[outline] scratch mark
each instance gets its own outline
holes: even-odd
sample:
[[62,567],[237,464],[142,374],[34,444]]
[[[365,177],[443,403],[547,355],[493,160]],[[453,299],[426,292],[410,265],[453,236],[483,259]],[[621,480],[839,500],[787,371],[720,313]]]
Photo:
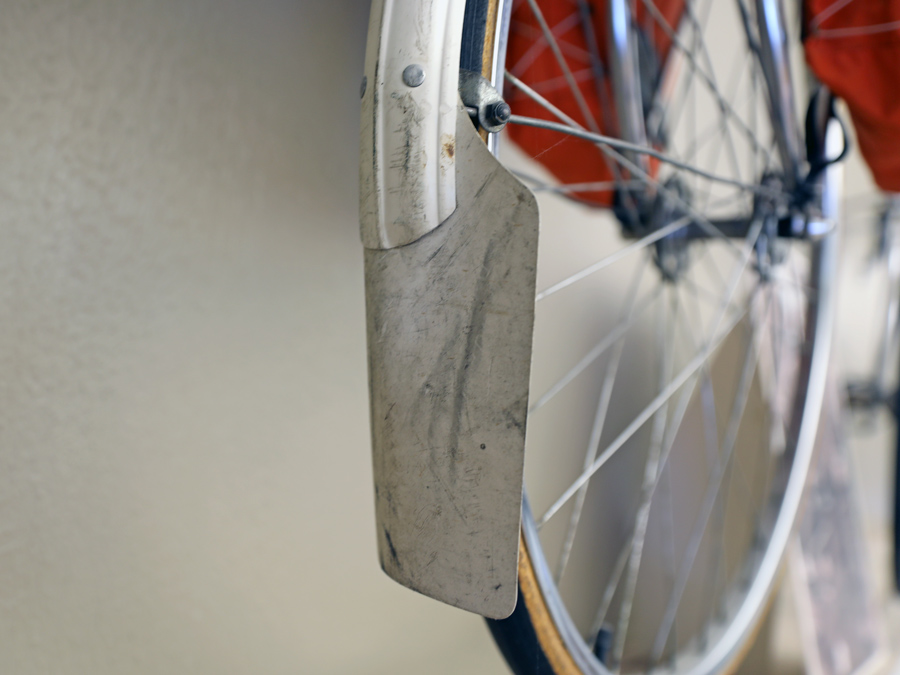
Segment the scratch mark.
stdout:
[[474,208],[479,208],[478,202],[481,196],[492,184],[497,177],[497,172],[493,172],[488,175],[486,180],[481,186],[476,193],[474,198],[472,202]]
[[456,501],[457,493],[449,489],[431,463],[429,463],[428,468],[440,487],[443,489],[447,496],[450,504],[463,522],[468,522],[468,518],[460,508]]
[[393,543],[389,532],[386,527],[383,527],[384,534],[389,548],[389,552],[393,561],[399,569],[403,567],[400,563],[396,549]]
[[504,413],[508,423],[507,427],[513,426],[517,429],[524,434],[525,429],[523,423],[517,419],[515,415],[509,410],[506,410]]
[[446,244],[446,242],[443,242],[434,252],[430,254],[426,260],[426,264],[429,263],[439,254]]
[[451,466],[451,480],[455,482],[455,462],[459,450],[460,434],[464,409],[468,393],[469,365],[477,362],[481,355],[479,347],[485,324],[487,299],[490,293],[489,284],[493,261],[494,241],[490,241],[486,249],[483,258],[480,273],[471,303],[471,309],[467,324],[463,363],[457,369],[451,423],[448,438],[450,454],[454,462]]

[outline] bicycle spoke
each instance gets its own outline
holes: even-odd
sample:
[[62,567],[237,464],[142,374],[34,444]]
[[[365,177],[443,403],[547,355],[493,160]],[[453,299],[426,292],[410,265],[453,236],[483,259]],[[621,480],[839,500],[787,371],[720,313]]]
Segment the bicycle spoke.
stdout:
[[633,253],[644,249],[657,241],[686,227],[692,220],[688,217],[683,217],[656,231],[642,238],[612,254],[545,289],[537,294],[536,301],[541,301],[567,287],[627,257]]
[[621,323],[600,341],[561,378],[537,400],[529,410],[529,414],[533,414],[550,401],[608,349],[612,347],[639,319],[644,310],[652,304],[660,294],[660,288],[657,291],[648,295],[635,309],[632,316],[625,322]]
[[[716,411],[716,401],[711,374],[708,365],[700,373],[700,396],[704,433],[704,441],[706,465],[711,472],[722,452],[719,438],[718,423],[718,417]],[[723,500],[718,500],[719,507],[715,512],[716,522],[721,530],[724,525],[725,512]],[[670,564],[671,575],[671,588],[675,586],[677,575],[675,564],[674,542],[673,541]],[[696,346],[697,340],[691,325],[690,321],[685,321],[685,330],[690,344]],[[713,593],[716,593],[718,582],[722,581],[722,594],[725,588],[725,578],[719,576],[718,572],[713,578]],[[719,598],[712,598],[709,603],[710,611],[710,618]],[[724,561],[724,548],[720,546],[722,559]],[[673,620],[673,640],[676,629]]]
[[664,649],[693,565],[700,547],[707,523],[718,497],[720,488],[735,447],[740,423],[747,403],[760,350],[752,342],[748,347],[741,373],[736,396],[728,422],[722,455],[717,462],[713,475],[704,497],[700,512],[692,530],[687,549],[682,559],[678,577],[667,604],[660,627],[651,652],[651,660],[658,662]]
[[811,18],[809,24],[810,28],[814,30],[823,22],[854,1],[855,0],[835,0],[833,2]]
[[[609,148],[642,154],[652,157],[672,166],[697,175],[711,181],[740,188],[748,192],[764,195],[775,196],[771,188],[761,185],[748,183],[725,176],[717,175],[684,162],[647,146],[643,146],[600,134],[594,133],[571,126],[542,119],[529,117],[513,114],[509,119],[510,123],[550,130],[580,138]],[[626,160],[622,158],[620,162],[624,164]]]
[[[558,119],[575,129],[585,130],[582,126],[536,91],[523,82],[510,72],[506,71],[505,76],[508,81]],[[599,145],[605,163],[613,175],[616,181],[621,181],[621,173],[618,166],[609,150]],[[629,191],[624,189],[623,193],[626,198],[626,205],[631,212],[636,208]]]
[[[749,68],[750,74],[750,88],[751,94],[749,104],[749,111],[750,115],[749,126],[754,137],[757,136],[758,120],[758,106],[756,102],[759,101],[760,91],[760,80],[758,66],[758,59],[754,58],[751,51]],[[761,163],[760,152],[754,147],[752,156],[753,166],[752,165],[753,175],[760,176],[762,175],[760,168]]]
[[550,192],[566,194],[567,193],[601,191],[612,190],[618,188],[639,188],[643,184],[638,181],[628,181],[621,183],[614,181],[601,181],[578,183],[548,183],[537,177],[520,171],[515,170],[511,172],[521,180],[530,184],[530,189],[534,192]]
[[[719,86],[715,74],[715,68],[700,26],[689,2],[685,2],[685,12],[694,27],[695,31],[700,35],[699,46],[709,71],[710,82],[718,93],[717,100],[720,122],[720,131],[726,142],[723,147],[727,147],[736,177],[741,178],[734,141],[728,121],[731,116],[740,119],[731,103],[726,103],[727,99],[723,97],[719,91]],[[741,79],[732,76],[730,79],[734,88],[729,98],[733,98]],[[715,163],[712,170],[715,171]]]
[[[697,379],[695,378],[693,386],[689,385],[683,389],[667,430],[664,443],[664,447],[659,464],[659,471],[650,492],[652,498],[662,483],[668,461],[675,444],[677,433],[688,410],[690,402],[695,390]],[[623,572],[628,561],[636,532],[633,528],[628,542],[620,553],[611,576],[606,587],[590,633],[592,640],[596,638],[597,634],[604,623]],[[747,300],[752,302],[753,296]]]
[[698,285],[695,281],[686,277],[681,280],[680,286],[682,290],[689,291],[694,298],[704,300],[706,304],[708,304],[716,307],[720,299],[715,293]]
[[527,84],[514,75],[510,70],[505,71],[505,77],[508,81],[534,101],[540,105],[546,110],[573,129],[583,130],[585,128],[564,112]]
[[[667,577],[670,583],[674,583],[676,575],[675,528],[674,518],[675,510],[671,477],[671,470],[667,470],[661,477],[661,483],[666,487],[665,496],[668,497],[667,520],[667,526],[665,530],[668,534],[666,543],[669,544],[664,549]],[[677,615],[671,630],[671,639],[673,646],[671,656],[672,666],[674,669],[677,652],[678,639],[677,620]],[[663,476],[665,479],[664,483],[662,480]]]
[[[663,445],[668,405],[663,405],[654,416],[649,452],[645,465],[641,502],[638,509],[635,527],[636,534],[629,558],[623,602],[620,608],[619,618],[613,649],[613,664],[621,663],[637,586],[637,579],[649,520],[652,501],[652,490],[660,470],[660,462]],[[659,348],[662,358],[659,386],[661,390],[671,378],[674,361],[672,353],[674,345],[674,329],[671,336],[667,335],[667,325],[677,322],[677,309],[673,308],[669,317],[669,309],[664,302],[660,328],[658,332]],[[671,294],[676,300],[678,295]]]
[[[547,45],[542,31],[529,25],[516,22],[510,27],[513,31],[526,34],[535,39],[529,50],[521,56],[519,60],[508,69],[514,72],[523,72],[531,66]],[[552,29],[553,35],[564,34],[580,21],[578,13],[573,13],[555,25]],[[583,60],[589,59],[589,54],[565,41],[557,41],[560,50],[567,53],[571,57]]]
[[858,26],[842,28],[826,29],[817,29],[812,33],[816,38],[833,39],[848,37],[856,37],[880,34],[891,32],[900,29],[900,20],[887,22],[865,26]]
[[597,95],[601,103],[601,108],[605,128],[612,128],[614,117],[610,100],[604,84],[607,80],[607,76],[599,50],[599,44],[593,25],[592,16],[594,9],[587,0],[577,0],[580,22],[588,49],[590,63],[594,78],[594,82]]
[[[621,145],[625,142],[598,134],[591,134],[570,117],[508,71],[505,76],[510,82],[568,126],[559,125],[549,121],[512,115],[510,119],[511,123],[515,119],[531,121],[530,126],[552,129],[581,137],[596,143],[600,150],[612,158],[650,186],[669,197],[673,203],[683,208],[694,218],[697,225],[711,236],[720,238],[731,246],[730,240],[721,233],[710,221],[682,199],[676,192],[663,185],[613,148],[615,144]],[[656,151],[633,144],[624,144],[634,149],[655,157]],[[773,194],[769,187],[750,185],[751,190],[763,194]],[[740,253],[734,246],[733,253]]]
[[[692,104],[692,112],[690,116],[693,125],[696,126],[696,96],[697,88],[693,86],[696,78],[692,77],[695,67],[694,62],[688,61],[687,66],[691,73],[682,78],[679,95],[673,104],[668,106],[664,109],[659,126],[665,126],[667,122],[670,128],[677,129],[681,120],[681,116],[688,104]],[[697,48],[701,33],[692,29],[692,50]],[[711,0],[707,3],[705,20],[709,15],[712,4]],[[681,58],[685,58],[682,50],[677,50],[676,54]]]
[[[754,136],[749,128],[743,122],[728,102],[723,98],[714,81],[700,66],[697,62],[691,51],[684,46],[677,34],[655,6],[651,0],[641,0],[650,13],[657,19],[657,23],[683,55],[693,66],[693,72],[706,87],[729,117],[733,119],[750,142],[761,149],[765,150]],[[691,18],[690,2],[684,4],[686,14]],[[695,29],[702,32],[702,27],[693,21]]]
[[[806,373],[792,370],[792,357],[808,346],[809,339],[789,317],[799,310],[811,315],[819,293],[801,267],[819,268],[820,260],[796,258],[792,249],[812,248],[816,242],[782,242],[757,244],[769,203],[787,204],[775,138],[783,139],[768,107],[768,82],[761,73],[756,6],[740,0],[730,19],[735,41],[715,33],[726,9],[710,0],[689,0],[677,10],[650,0],[624,0],[632,38],[624,53],[637,55],[637,63],[617,58],[597,29],[605,24],[586,0],[571,0],[555,7],[547,0],[521,0],[513,11],[513,28],[531,39],[514,46],[505,84],[512,109],[508,137],[543,167],[517,166],[512,172],[538,196],[545,217],[572,219],[572,227],[545,227],[539,259],[558,266],[579,231],[599,253],[585,262],[542,272],[536,303],[570,290],[537,310],[536,357],[561,330],[567,337],[534,375],[541,383],[529,409],[531,429],[529,445],[551,443],[551,455],[526,461],[530,502],[539,509],[529,516],[526,538],[537,536],[542,590],[572,619],[569,629],[613,672],[682,671],[706,650],[705,639],[721,640],[717,624],[736,625],[734,600],[757,602],[740,585],[740,570],[756,573],[756,553],[778,549],[760,538],[781,511],[781,491],[792,462],[789,434],[798,434],[793,387],[805,387]],[[699,606],[686,600],[702,570],[707,580]],[[618,116],[632,110],[627,130],[616,133]],[[578,204],[552,209],[552,196]],[[751,430],[751,416],[762,415],[767,424]],[[564,460],[561,453],[568,437],[577,439]],[[691,495],[692,476],[704,486]],[[565,481],[546,492],[561,471]],[[597,216],[593,229],[581,220]],[[571,259],[584,261],[584,247]]]
[[762,225],[761,220],[753,226],[745,241],[743,259],[735,271],[729,287],[726,292],[711,334],[702,352],[695,357],[664,390],[645,407],[626,428],[601,454],[588,470],[582,473],[545,513],[538,522],[539,527],[548,521],[577,491],[598,470],[634,435],[652,415],[674,395],[677,391],[703,364],[728,333],[747,312],[747,308],[733,316],[727,323],[725,331],[716,333],[726,317],[728,307],[752,255],[755,242],[759,235]]
[[[613,353],[606,367],[597,409],[586,451],[582,470],[589,468],[596,457],[607,415],[618,370],[625,344],[625,332],[623,331],[616,341]],[[561,553],[554,580],[558,584],[564,573],[571,551],[589,485],[587,482],[578,492],[564,539]],[[623,316],[619,324],[628,324],[635,308],[634,300],[647,266],[647,261],[639,265],[630,289],[626,295],[621,312]]]
[[[599,133],[600,129],[581,91],[572,74],[567,62],[560,49],[558,42],[550,29],[536,0],[527,0],[529,6],[538,23],[551,50],[568,83],[569,87],[584,118],[585,123],[594,133]],[[574,17],[578,18],[577,12]]]
[[636,532],[633,530],[628,543],[620,552],[613,569],[613,572],[605,588],[593,623],[589,635],[589,644],[593,644],[596,640],[598,634],[605,624],[605,620],[613,600],[615,593],[618,588],[622,575],[630,558],[632,548],[634,543]]
[[[728,124],[728,117],[724,114],[724,110],[720,107],[719,109],[720,115],[718,122],[718,138],[724,138],[726,142],[714,146],[715,156],[709,164],[711,171],[715,172],[718,168],[721,156],[726,150],[735,176],[740,180],[741,178],[741,173],[738,167],[739,163],[737,157],[737,152],[734,145],[734,140]],[[707,209],[712,195],[713,184],[709,184],[705,195],[700,201]],[[739,85],[742,77],[732,78],[733,85],[736,90]]]
[[[536,91],[545,96],[564,88],[568,88],[568,83],[562,75],[537,82],[532,82],[530,86]],[[571,73],[577,82],[593,81],[593,74],[590,68],[585,68]]]
[[644,408],[617,438],[608,445],[587,471],[582,472],[572,484],[547,510],[538,522],[538,527],[542,526],[560,510],[574,495],[659,409],[698,371],[709,354],[726,338],[728,333],[747,313],[739,312],[730,318],[722,332],[716,335],[704,351],[688,364],[668,386]]

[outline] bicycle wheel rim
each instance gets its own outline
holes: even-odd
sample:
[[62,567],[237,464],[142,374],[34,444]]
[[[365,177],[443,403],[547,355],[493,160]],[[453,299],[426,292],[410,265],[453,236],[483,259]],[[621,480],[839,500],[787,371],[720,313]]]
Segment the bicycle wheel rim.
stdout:
[[[706,636],[706,644],[703,649],[681,651],[674,668],[677,672],[694,674],[724,672],[737,661],[759,621],[769,599],[802,496],[806,473],[811,457],[822,396],[830,335],[832,297],[830,279],[834,256],[833,237],[826,237],[811,245],[810,258],[809,297],[814,297],[805,313],[807,343],[812,349],[800,355],[797,393],[792,404],[796,412],[796,439],[791,448],[790,471],[777,493],[778,508],[767,535],[767,541],[752,572],[752,582],[732,604],[727,617]],[[572,672],[606,673],[610,670],[597,660],[569,616],[543,552],[535,521],[526,500],[524,511],[522,573],[525,578],[533,579],[538,592],[525,597],[531,611],[543,612],[554,627],[547,639],[557,644],[542,645],[544,652],[563,650],[570,660],[569,665],[554,665],[555,672],[566,672],[572,667],[580,669]],[[483,72],[497,72],[496,64],[484,66]],[[658,662],[653,668],[662,671],[669,668]],[[496,15],[505,16],[502,9]]]

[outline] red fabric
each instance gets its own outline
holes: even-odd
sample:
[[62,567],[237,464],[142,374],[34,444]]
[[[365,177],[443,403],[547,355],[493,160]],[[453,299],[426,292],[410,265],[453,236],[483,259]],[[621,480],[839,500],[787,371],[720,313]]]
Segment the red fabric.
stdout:
[[[876,184],[884,190],[900,192],[900,0],[854,0],[829,16],[818,16],[834,4],[836,0],[805,0],[805,17],[806,29],[805,50],[808,63],[819,79],[847,103],[856,131],[859,148],[871,170]],[[866,34],[854,34],[866,27]]]
[[[806,59],[817,77],[848,104],[857,135],[860,151],[871,169],[876,184],[884,190],[900,192],[900,0],[854,0],[825,17],[841,0],[804,0]],[[563,71],[542,36],[540,26],[526,0],[519,0],[514,4],[506,62],[511,72],[585,127],[591,128],[563,76]],[[608,80],[598,84],[591,70],[587,41],[575,3],[552,0],[536,0],[561,47],[567,63],[601,132],[613,134],[616,126]],[[613,173],[599,149],[589,142],[547,131],[512,124],[507,130],[516,144],[546,167],[562,184],[612,181]],[[600,57],[606,67],[607,51],[606,0],[589,0]],[[537,103],[508,84],[507,97],[516,114],[557,120]],[[656,27],[651,38],[663,62],[671,48],[667,34],[652,20],[643,15],[644,3],[638,3],[638,25]],[[657,0],[656,5],[672,26],[677,27],[685,0]],[[609,207],[613,194],[609,190],[576,193],[579,199]],[[853,31],[875,26],[881,29],[854,35]]]
[[[513,5],[507,55],[507,67],[512,73],[586,128],[591,128],[564,76],[562,68],[542,35],[540,25],[526,0],[520,0]],[[592,115],[602,133],[613,134],[616,126],[608,78],[598,84],[592,72],[587,40],[576,3],[556,0],[536,0],[554,35]],[[613,174],[603,153],[592,143],[555,132],[511,124],[507,129],[514,142],[543,165],[563,184],[613,181]],[[507,100],[516,114],[559,121],[540,105],[511,85],[506,85]],[[592,25],[598,44],[598,52],[606,68],[608,46],[606,0],[589,0],[592,11]],[[663,63],[668,53],[671,43],[666,33],[652,17],[646,17],[644,3],[638,3],[638,25],[654,27],[651,39]],[[685,0],[656,0],[656,6],[676,32]],[[608,207],[612,202],[612,190],[577,192],[577,197],[594,204]]]

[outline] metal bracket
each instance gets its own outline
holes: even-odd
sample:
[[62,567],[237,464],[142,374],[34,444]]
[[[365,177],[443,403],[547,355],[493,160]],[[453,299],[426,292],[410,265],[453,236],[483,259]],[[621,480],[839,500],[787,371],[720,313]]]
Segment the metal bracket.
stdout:
[[472,71],[461,69],[459,73],[459,93],[470,117],[482,128],[491,133],[496,133],[503,129],[511,117],[511,109],[496,89],[492,86],[491,82],[478,73]]

